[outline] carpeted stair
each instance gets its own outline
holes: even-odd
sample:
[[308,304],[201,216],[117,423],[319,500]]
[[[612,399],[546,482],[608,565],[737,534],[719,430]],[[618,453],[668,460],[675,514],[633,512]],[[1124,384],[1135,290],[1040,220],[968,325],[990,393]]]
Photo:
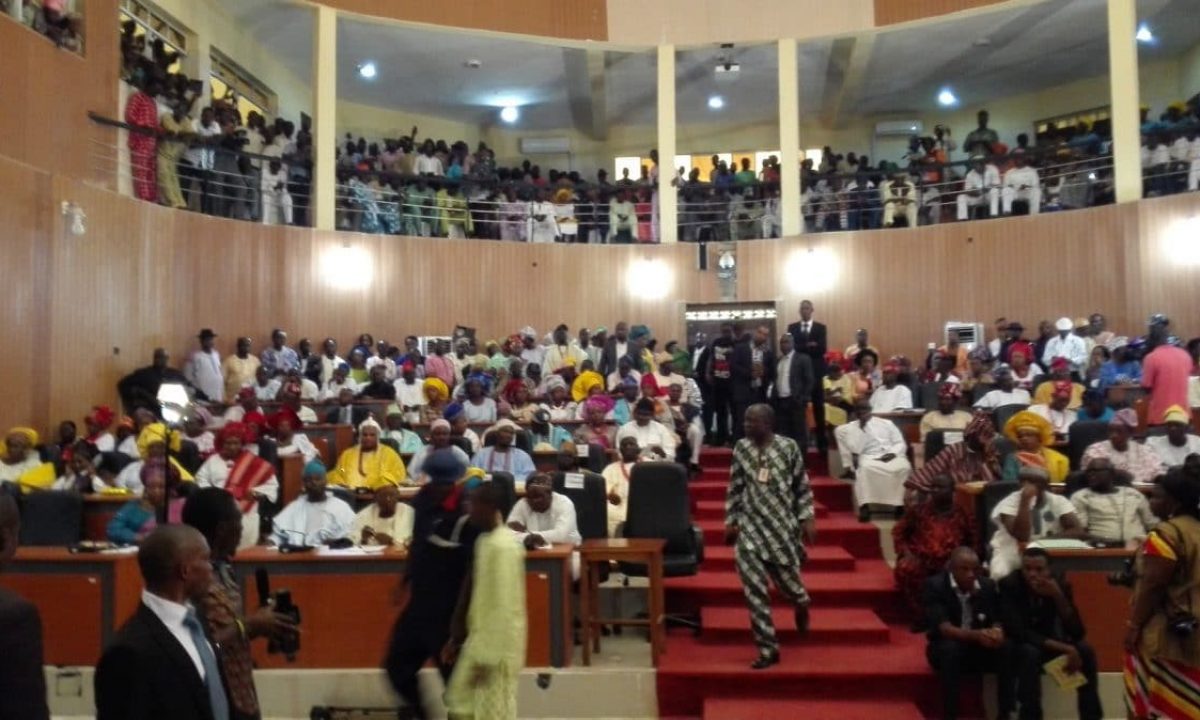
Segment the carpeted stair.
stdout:
[[777,594],[773,611],[781,643],[782,663],[762,672],[748,668],[756,653],[749,627],[749,617],[734,565],[732,548],[723,545],[724,502],[732,451],[716,447],[702,451],[702,474],[691,484],[695,522],[705,532],[705,561],[697,575],[666,580],[667,611],[699,614],[702,629],[697,635],[685,629],[671,630],[657,673],[659,709],[662,718],[702,718],[706,720],[770,720],[776,718],[823,720],[866,718],[909,720],[937,716],[937,685],[924,660],[924,637],[908,633],[891,571],[883,559],[879,528],[855,520],[850,484],[823,477],[812,477],[818,520],[818,539],[802,572],[813,602],[810,629],[806,638],[797,634],[791,608]]

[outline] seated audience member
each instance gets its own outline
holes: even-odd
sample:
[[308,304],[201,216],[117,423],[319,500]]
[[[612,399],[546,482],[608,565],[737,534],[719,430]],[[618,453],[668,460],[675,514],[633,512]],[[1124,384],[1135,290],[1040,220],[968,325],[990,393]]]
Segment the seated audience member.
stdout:
[[992,556],[990,564],[991,578],[1001,579],[1020,567],[1020,546],[1042,538],[1055,537],[1084,538],[1086,533],[1069,499],[1048,490],[1049,477],[1045,469],[1027,466],[1019,469],[1020,488],[1001,500],[991,514],[991,521],[996,525],[991,541]]
[[370,413],[368,408],[354,405],[355,393],[351,389],[343,387],[336,396],[337,405],[326,412],[324,421],[329,424],[350,425],[356,426],[369,419]]
[[584,446],[595,444],[607,450],[614,449],[616,430],[607,420],[615,405],[613,399],[606,395],[594,395],[584,402],[582,406],[584,410],[584,423],[575,430],[573,440],[577,446]]
[[184,439],[192,443],[201,459],[205,459],[215,452],[215,434],[207,428],[211,416],[202,408],[197,407],[188,411],[183,418],[183,427]]
[[1011,156],[1014,166],[1005,173],[1003,181],[1002,194],[1002,208],[1005,215],[1011,215],[1014,201],[1021,200],[1028,204],[1030,216],[1039,214],[1042,194],[1039,176],[1037,170],[1028,164],[1028,158],[1024,150],[1019,148],[1014,150]]
[[968,355],[968,364],[967,373],[962,378],[961,383],[964,394],[973,393],[978,385],[989,386],[994,385],[994,379],[991,370],[996,360],[988,348],[981,345],[971,351]]
[[[961,374],[957,367],[956,356],[943,346],[937,350],[932,360],[930,372],[927,376],[927,382],[942,384],[957,384],[961,382]],[[966,371],[966,354],[963,350],[964,366],[962,372]]]
[[561,449],[564,443],[572,443],[571,434],[566,430],[551,423],[549,410],[545,408],[539,408],[533,415],[533,420],[529,430],[531,446],[536,449],[541,445],[547,445],[550,449],[557,451]]
[[444,409],[443,417],[451,424],[451,438],[463,438],[468,443],[472,454],[478,451],[481,446],[481,439],[477,433],[469,427],[469,423],[463,406],[459,403],[453,402]]
[[616,435],[618,443],[625,437],[634,437],[643,450],[649,450],[669,461],[674,461],[678,441],[673,430],[654,419],[655,411],[655,402],[647,397],[636,402],[632,420],[621,425]]
[[1137,416],[1134,410],[1125,408],[1116,412],[1109,424],[1109,439],[1092,444],[1085,450],[1081,459],[1081,467],[1088,467],[1093,460],[1102,458],[1110,460],[1115,469],[1127,472],[1135,483],[1150,484],[1162,473],[1162,461],[1151,447],[1133,441],[1132,435],[1137,426]]
[[980,412],[975,414],[963,433],[963,441],[946,447],[941,453],[927,461],[923,467],[913,473],[906,485],[910,489],[920,492],[930,492],[933,477],[942,474],[947,474],[954,479],[956,485],[971,483],[988,483],[1000,481],[1013,481],[1017,479],[1018,464],[1013,454],[1002,456],[996,446],[996,432],[989,414]]
[[400,365],[400,378],[393,382],[396,389],[396,402],[403,414],[404,421],[409,424],[421,423],[421,410],[427,402],[422,382],[418,382],[416,366],[411,360],[405,360]]
[[1064,483],[1070,470],[1068,458],[1050,447],[1055,439],[1051,425],[1044,417],[1028,410],[1015,413],[1006,423],[1004,429],[1005,436],[1014,442],[1017,448],[1016,459],[1023,466],[1039,467],[1047,470],[1051,484]]
[[[317,384],[311,379],[303,375],[300,368],[294,367],[286,371],[277,398],[281,401],[290,400],[293,395],[297,404],[293,409],[300,415],[300,407],[308,407],[302,405],[302,401],[315,402],[319,401],[320,395],[320,390]],[[307,422],[316,422],[316,418],[309,419],[301,417]]]
[[156,528],[166,512],[166,479],[165,466],[159,463],[147,466],[147,471],[143,473],[140,482],[144,485],[141,497],[124,504],[108,523],[106,533],[108,541],[120,545],[138,544]]
[[615,402],[611,412],[614,423],[619,427],[632,420],[636,404],[640,396],[640,386],[633,383],[631,378],[624,379],[619,387],[620,395]]
[[95,447],[86,441],[78,441],[71,449],[70,460],[65,463],[64,474],[58,478],[50,489],[56,491],[90,494],[100,492],[107,486],[103,479],[96,473],[94,462],[99,454]]
[[890,506],[898,511],[904,504],[904,486],[912,469],[906,457],[906,442],[896,425],[889,420],[873,417],[869,402],[864,399],[855,403],[855,419],[836,429],[835,435],[844,472],[843,477],[854,477],[854,496],[859,509],[859,520],[866,523],[870,518],[870,504]]
[[284,545],[316,547],[337,542],[350,542],[350,533],[355,523],[355,514],[349,504],[327,492],[326,470],[320,462],[315,461],[307,464],[303,472],[303,484],[304,494],[292,501],[274,518],[272,540],[277,545]]
[[1048,405],[1053,394],[1063,392],[1064,385],[1069,385],[1070,395],[1067,407],[1074,411],[1081,406],[1084,386],[1071,380],[1071,366],[1065,357],[1055,357],[1050,362],[1050,380],[1042,382],[1037,386],[1033,396],[1033,404]]
[[248,386],[239,390],[236,396],[236,403],[230,406],[222,416],[224,423],[236,422],[249,423],[254,422],[258,419],[266,420],[259,407],[259,400],[253,388]]
[[84,440],[94,446],[95,450],[99,452],[110,452],[116,450],[116,442],[114,436],[109,430],[115,419],[115,412],[108,405],[97,405],[84,417],[84,425],[87,432]]
[[516,483],[524,483],[535,471],[535,466],[529,454],[513,445],[516,433],[521,432],[520,428],[510,420],[499,420],[490,431],[496,439],[491,447],[483,447],[470,459],[470,465],[484,469],[485,473],[504,472],[511,473]]
[[909,387],[898,383],[899,366],[890,362],[883,366],[882,373],[882,384],[871,393],[870,402],[873,412],[880,413],[887,413],[913,409],[912,393]]
[[616,537],[619,526],[624,523],[627,515],[627,502],[630,476],[633,466],[639,459],[641,450],[635,437],[627,436],[618,443],[619,459],[605,467],[602,474],[605,480],[608,505],[607,510],[608,532],[609,537]]
[[539,406],[531,401],[531,386],[527,380],[519,378],[513,378],[506,384],[502,394],[504,400],[508,403],[510,411],[510,419],[521,424],[531,423],[533,414]]
[[386,378],[386,365],[379,363],[372,366],[369,372],[369,382],[360,389],[359,393],[360,397],[378,400],[387,400],[394,401],[396,397],[396,389],[393,383]]
[[1106,423],[1110,421],[1114,413],[1113,409],[1107,405],[1105,393],[1099,389],[1089,388],[1083,393],[1081,406],[1075,413],[1075,421],[1102,422]]
[[385,423],[386,429],[383,434],[383,439],[395,441],[402,455],[416,453],[424,447],[424,443],[419,435],[404,426],[405,420],[405,415],[400,406],[396,404],[390,404],[386,410]]
[[1032,391],[1044,373],[1041,367],[1033,360],[1034,350],[1032,345],[1025,341],[1020,340],[1011,344],[1008,349],[1009,367],[1016,387],[1027,391]]
[[406,478],[406,468],[399,454],[386,445],[380,443],[381,428],[373,419],[369,418],[358,427],[359,443],[342,451],[336,466],[330,473],[332,484],[357,491],[373,490],[385,484],[402,484]]
[[1111,351],[1111,358],[1101,366],[1097,388],[1102,391],[1106,391],[1111,387],[1134,386],[1140,385],[1142,374],[1141,366],[1135,357],[1133,351],[1122,337],[1114,341],[1114,346]]
[[704,429],[699,407],[682,402],[683,394],[683,385],[673,382],[668,388],[667,400],[663,405],[668,414],[667,418],[677,437],[685,441],[676,447],[682,463],[686,457],[686,462],[695,473],[700,471],[699,463],[704,439]]
[[988,217],[998,217],[1000,209],[1000,192],[1001,178],[998,168],[982,155],[975,155],[970,160],[970,169],[965,176],[963,189],[956,199],[958,221],[964,221],[970,219],[970,210],[986,204],[988,211]]
[[304,433],[297,432],[296,428],[299,423],[290,414],[276,413],[268,422],[275,436],[277,456],[282,457],[300,455],[306,463],[318,458],[319,452],[315,446]]
[[141,475],[143,468],[152,461],[164,461],[168,458],[167,443],[169,437],[171,454],[169,461],[173,473],[178,475],[182,481],[194,481],[193,475],[183,468],[176,458],[181,446],[181,434],[176,431],[169,431],[166,425],[157,422],[146,425],[138,435],[136,442],[139,458],[129,463],[117,474],[111,485],[137,495],[142,493]]
[[1077,412],[1069,407],[1073,391],[1072,384],[1067,381],[1052,381],[1042,385],[1039,389],[1037,395],[1042,396],[1041,390],[1048,386],[1052,386],[1052,391],[1049,395],[1047,402],[1037,402],[1035,397],[1035,403],[1029,407],[1029,411],[1045,418],[1049,422],[1054,433],[1059,439],[1065,439],[1069,433],[1070,427],[1078,418]]
[[399,502],[399,487],[393,484],[385,484],[375,489],[374,502],[359,512],[355,518],[351,537],[359,544],[365,546],[374,545],[399,548],[406,547],[411,543],[414,523],[414,511],[411,505]]
[[270,402],[275,400],[282,384],[278,378],[272,376],[270,370],[264,365],[260,365],[255,372],[255,381],[247,387],[253,391],[256,398],[259,402]]
[[944,383],[938,390],[938,397],[937,408],[923,415],[919,425],[920,439],[923,443],[931,430],[964,431],[972,419],[972,415],[958,406],[961,396],[961,390],[958,383]]
[[633,359],[627,354],[619,357],[617,361],[617,369],[607,375],[607,389],[611,392],[615,392],[619,391],[622,385],[628,378],[632,378],[635,384],[640,388],[641,380],[641,374],[633,366]]
[[240,547],[246,547],[257,543],[260,532],[259,500],[264,499],[271,504],[277,502],[279,495],[279,483],[272,464],[249,451],[247,447],[254,438],[250,428],[240,423],[228,423],[219,431],[217,438],[217,453],[209,457],[196,473],[195,481],[198,487],[215,487],[224,489],[232,494],[246,518],[243,524],[244,532]]
[[922,593],[926,580],[944,570],[954,548],[973,545],[974,531],[972,516],[961,506],[954,502],[955,488],[953,479],[947,475],[934,477],[928,499],[912,507],[894,526],[892,532],[896,555],[896,562],[894,572],[896,583],[908,605],[914,619],[914,630],[923,626]]
[[1152,450],[1162,462],[1164,469],[1181,466],[1189,455],[1200,454],[1200,437],[1189,432],[1192,428],[1190,414],[1182,406],[1174,405],[1167,409],[1164,418],[1166,429],[1166,435],[1155,435],[1146,438],[1146,446]]
[[339,400],[343,390],[349,390],[352,397],[357,396],[361,388],[358,382],[349,377],[351,367],[346,363],[341,363],[335,367],[321,394],[320,399],[324,401]]
[[1123,483],[1119,484],[1117,474],[1109,460],[1096,458],[1085,467],[1086,488],[1076,491],[1070,498],[1080,522],[1086,529],[1088,538],[1095,543],[1137,549],[1147,536],[1149,531],[1157,522],[1144,495],[1139,491]]
[[865,348],[857,352],[853,360],[856,370],[849,374],[853,389],[853,400],[868,399],[872,393],[882,383],[882,377],[877,369],[878,359],[877,353],[873,349]]
[[491,423],[497,420],[497,406],[495,400],[488,396],[491,384],[489,376],[480,373],[472,373],[464,380],[464,398],[462,404],[466,420],[471,423]]
[[901,213],[906,219],[908,227],[916,227],[918,223],[918,192],[916,187],[905,170],[899,168],[890,179],[884,181],[880,186],[880,197],[883,207],[882,223],[886,229],[894,226],[896,215]]
[[827,375],[821,380],[825,401],[824,411],[827,424],[834,427],[843,425],[849,420],[849,412],[852,408],[855,397],[854,392],[854,380],[845,370],[843,355],[837,351],[826,352]]
[[577,414],[577,404],[571,400],[567,382],[562,375],[553,375],[545,380],[545,401],[544,406],[550,411],[552,421],[560,422],[574,420]]
[[1002,366],[993,370],[994,388],[986,393],[974,405],[975,409],[989,410],[1008,405],[1029,405],[1032,400],[1027,390],[1017,387],[1012,373],[1007,366]]
[[577,525],[576,511],[573,502],[566,496],[553,491],[553,484],[550,476],[543,473],[537,473],[530,476],[525,485],[525,496],[516,502],[507,519],[507,525],[528,550],[552,544],[567,544],[578,546],[582,541]]
[[441,379],[434,377],[427,377],[423,382],[422,386],[426,402],[421,411],[421,420],[425,423],[431,423],[435,420],[443,418],[444,411],[449,401],[450,391],[447,385]]
[[1027,548],[1022,552],[1020,572],[1013,572],[999,581],[1004,632],[1012,646],[1012,661],[1015,672],[1017,697],[1021,708],[1021,717],[1032,718],[1042,717],[1042,676],[1044,664],[1060,656],[1066,655],[1065,671],[1082,673],[1087,682],[1076,690],[1078,715],[1081,720],[1101,720],[1103,714],[1098,692],[1097,660],[1094,650],[1084,641],[1085,629],[1073,599],[1071,587],[1062,576],[1051,571],[1049,554],[1042,548]]
[[409,479],[409,484],[423,484],[427,481],[424,470],[424,461],[438,450],[447,449],[462,463],[464,467],[470,464],[470,456],[458,446],[451,444],[451,427],[448,421],[439,418],[431,424],[430,429],[429,444],[424,446],[413,455],[407,467]]
[[999,593],[994,580],[980,576],[980,561],[971,547],[961,546],[952,551],[947,568],[925,582],[921,603],[924,608],[928,642],[926,653],[929,664],[937,674],[941,687],[943,706],[942,717],[952,720],[958,717],[963,674],[995,673],[997,677],[998,717],[1010,717],[1015,709],[1014,682],[1011,666],[1011,648],[1002,629]]
[[52,463],[43,463],[36,449],[40,438],[37,432],[28,427],[17,427],[9,430],[0,448],[0,486],[11,483],[23,492],[48,488],[55,483],[55,471]]
[[[137,436],[139,423],[129,416],[124,416],[118,421],[114,436],[117,446],[117,452],[125,455],[136,460],[139,456],[137,445]],[[153,415],[143,409],[138,409],[134,414],[144,413],[151,418],[145,424],[154,422]]]

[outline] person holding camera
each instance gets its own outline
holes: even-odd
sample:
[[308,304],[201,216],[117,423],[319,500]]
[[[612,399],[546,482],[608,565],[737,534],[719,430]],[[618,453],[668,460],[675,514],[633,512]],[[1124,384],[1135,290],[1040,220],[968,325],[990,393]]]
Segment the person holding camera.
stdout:
[[1152,488],[1150,508],[1161,521],[1151,532],[1136,559],[1132,608],[1124,643],[1127,654],[1125,666],[1126,704],[1133,718],[1140,720],[1155,717],[1200,717],[1200,634],[1194,608],[1200,607],[1200,473],[1193,466],[1172,470]]
[[243,602],[239,586],[232,573],[231,560],[237,549],[242,533],[243,516],[234,498],[228,491],[218,488],[202,488],[189,497],[182,512],[182,522],[196,529],[205,537],[211,552],[212,580],[207,590],[196,602],[196,611],[215,650],[216,658],[228,694],[230,720],[250,720],[262,718],[253,678],[253,662],[250,652],[250,641],[257,638],[285,639],[296,635],[297,629],[291,618],[276,612],[272,606],[262,607],[246,618],[242,614]]

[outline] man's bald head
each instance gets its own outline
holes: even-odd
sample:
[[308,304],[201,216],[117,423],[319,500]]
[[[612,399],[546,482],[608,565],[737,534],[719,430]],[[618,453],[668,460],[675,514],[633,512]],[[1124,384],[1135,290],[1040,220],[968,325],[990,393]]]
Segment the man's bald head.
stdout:
[[12,496],[5,494],[0,494],[0,568],[12,558],[16,551],[18,543],[20,520],[16,501]]
[[161,525],[142,542],[138,554],[138,563],[147,591],[178,602],[196,597],[205,590],[211,577],[210,554],[208,545],[202,534],[193,527],[185,525]]

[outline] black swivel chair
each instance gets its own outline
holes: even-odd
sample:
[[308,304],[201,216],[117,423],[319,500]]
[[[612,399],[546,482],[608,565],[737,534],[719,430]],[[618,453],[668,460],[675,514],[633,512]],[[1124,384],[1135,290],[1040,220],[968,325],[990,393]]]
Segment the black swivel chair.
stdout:
[[577,474],[582,476],[582,486],[575,482],[568,485],[566,477],[567,473],[557,471],[551,474],[554,492],[564,495],[572,501],[576,512],[577,527],[583,540],[607,538],[607,511],[608,506],[605,480],[600,475],[587,471]]
[[20,544],[30,546],[69,546],[79,543],[82,538],[83,495],[70,492],[40,491],[21,496],[21,515]]
[[1097,421],[1077,421],[1071,424],[1068,434],[1068,447],[1067,452],[1071,470],[1081,470],[1081,459],[1087,447],[1097,442],[1107,440],[1109,435],[1109,423]]
[[463,451],[468,457],[472,457],[474,454],[470,441],[464,436],[452,436],[449,439],[450,444],[457,447]]
[[942,383],[928,382],[920,385],[918,389],[917,396],[920,407],[927,410],[937,409],[939,393]]
[[595,443],[588,444],[588,453],[587,466],[590,471],[598,474],[602,473],[605,467],[609,464],[610,460],[607,452],[604,447]]
[[[703,538],[701,530],[692,524],[687,469],[680,464],[665,462],[645,462],[636,464],[631,473],[626,520],[621,535],[627,538],[657,538],[666,540],[663,559],[664,576],[669,577],[695,575],[703,558]],[[646,576],[646,567],[639,564],[621,563],[622,573],[634,576]]]
[[925,438],[924,445],[924,461],[927,463],[937,456],[946,446],[945,437],[948,432],[953,433],[958,433],[961,437],[961,431],[949,431],[942,429],[936,429],[928,432]]

